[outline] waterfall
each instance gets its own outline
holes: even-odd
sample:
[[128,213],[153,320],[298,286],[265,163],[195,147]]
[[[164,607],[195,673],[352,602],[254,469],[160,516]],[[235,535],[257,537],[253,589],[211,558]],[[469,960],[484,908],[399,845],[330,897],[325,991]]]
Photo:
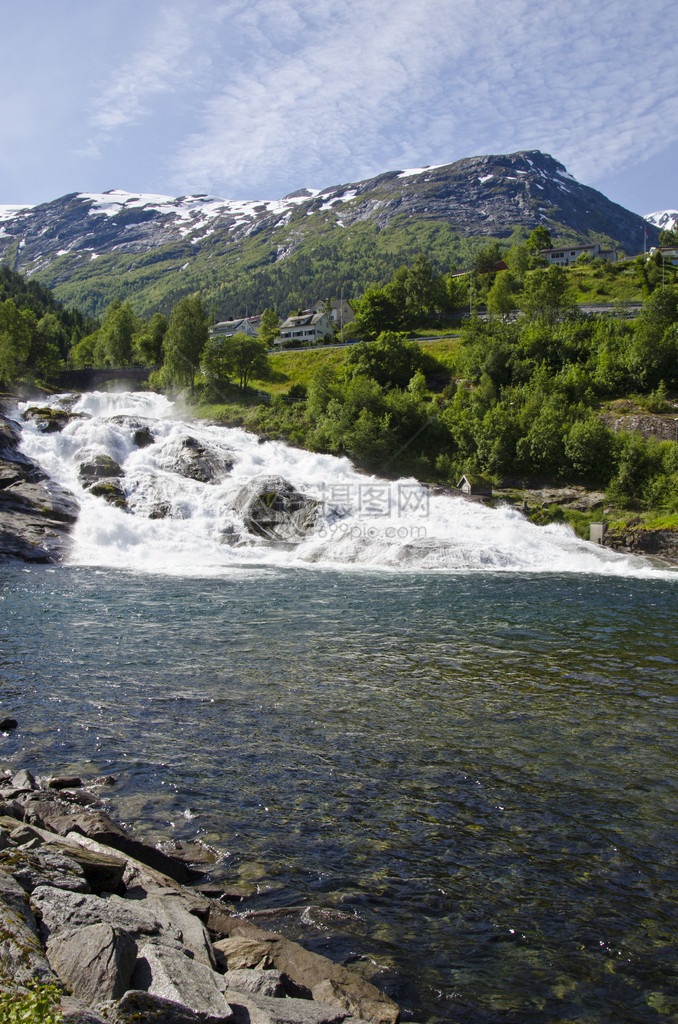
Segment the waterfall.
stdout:
[[[81,505],[70,558],[72,564],[106,566],[155,573],[214,575],[244,571],[253,566],[344,566],[410,570],[612,573],[621,575],[651,571],[642,563],[579,540],[568,526],[534,527],[513,507],[492,508],[432,489],[412,479],[388,480],[358,472],[348,459],[299,450],[277,441],[262,441],[248,431],[192,420],[167,398],[153,393],[93,393],[50,398],[50,408],[69,414],[62,430],[46,431],[44,422],[27,418],[22,424],[22,449],[55,480],[75,493]],[[19,411],[25,415],[30,403],[20,404]]]

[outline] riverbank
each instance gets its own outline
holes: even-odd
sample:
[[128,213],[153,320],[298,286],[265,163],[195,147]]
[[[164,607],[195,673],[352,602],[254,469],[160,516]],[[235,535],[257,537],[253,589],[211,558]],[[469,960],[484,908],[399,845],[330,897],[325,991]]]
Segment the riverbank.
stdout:
[[11,993],[18,1002],[36,985],[56,985],[56,999],[65,1021],[74,1024],[327,1024],[396,1024],[401,1014],[396,1004],[372,984],[350,970],[285,938],[282,934],[255,926],[231,905],[231,896],[208,882],[209,849],[198,844],[147,844],[130,834],[104,812],[98,795],[116,782],[111,776],[84,781],[74,777],[47,777],[40,782],[27,770],[0,775],[0,992]]

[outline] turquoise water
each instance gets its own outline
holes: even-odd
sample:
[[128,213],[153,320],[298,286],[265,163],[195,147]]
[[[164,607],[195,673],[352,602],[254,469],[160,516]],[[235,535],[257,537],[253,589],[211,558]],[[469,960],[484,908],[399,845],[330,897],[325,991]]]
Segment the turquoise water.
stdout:
[[506,573],[438,574],[247,567],[213,579],[167,577],[84,567],[0,567],[1,713],[19,719],[18,732],[0,738],[4,765],[117,776],[108,807],[146,837],[202,838],[222,852],[224,877],[257,890],[244,908],[281,910],[280,927],[313,947],[366,971],[404,1007],[404,1018],[467,1024],[673,1021],[678,1014],[678,913],[676,740],[678,735],[678,592],[673,579]]

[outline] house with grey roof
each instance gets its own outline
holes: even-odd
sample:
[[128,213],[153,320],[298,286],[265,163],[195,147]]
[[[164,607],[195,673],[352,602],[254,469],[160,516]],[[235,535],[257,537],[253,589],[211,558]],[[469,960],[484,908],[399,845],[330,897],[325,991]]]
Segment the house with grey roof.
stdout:
[[224,321],[216,323],[209,330],[210,338],[221,339],[228,338],[238,333],[243,333],[252,337],[258,337],[258,330],[260,317],[256,316]]
[[539,255],[546,260],[549,265],[568,266],[582,255],[586,255],[591,259],[596,258],[616,262],[617,258],[617,249],[601,247],[597,242],[591,244],[564,246],[540,250]]
[[280,337],[273,343],[277,346],[303,346],[320,344],[333,338],[333,328],[331,320],[324,311],[316,312],[311,310],[295,316],[291,316],[284,320],[280,327]]

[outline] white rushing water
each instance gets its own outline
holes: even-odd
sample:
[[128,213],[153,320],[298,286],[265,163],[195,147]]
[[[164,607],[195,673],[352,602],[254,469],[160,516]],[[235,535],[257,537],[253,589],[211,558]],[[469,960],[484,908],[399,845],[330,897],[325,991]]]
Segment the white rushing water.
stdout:
[[[387,481],[357,472],[347,459],[297,450],[279,442],[263,442],[248,432],[181,418],[181,413],[167,398],[153,393],[92,393],[77,396],[63,395],[50,399],[51,407],[79,414],[59,432],[43,434],[31,420],[22,424],[22,449],[59,483],[74,492],[82,506],[74,532],[70,562],[154,572],[197,575],[220,574],[256,564],[360,566],[412,570],[578,572],[626,575],[651,572],[640,560],[627,558],[579,540],[567,526],[536,527],[513,508],[492,509],[459,497],[435,493],[414,480]],[[253,534],[244,521],[243,506],[258,481],[282,478],[309,501],[304,527],[272,540]],[[82,487],[78,467],[97,455],[108,455],[123,468],[122,484],[129,511],[119,509]],[[182,474],[181,457],[195,453],[196,444],[216,469],[216,478],[207,483]],[[141,428],[148,428],[153,441],[140,448],[133,435]]]

